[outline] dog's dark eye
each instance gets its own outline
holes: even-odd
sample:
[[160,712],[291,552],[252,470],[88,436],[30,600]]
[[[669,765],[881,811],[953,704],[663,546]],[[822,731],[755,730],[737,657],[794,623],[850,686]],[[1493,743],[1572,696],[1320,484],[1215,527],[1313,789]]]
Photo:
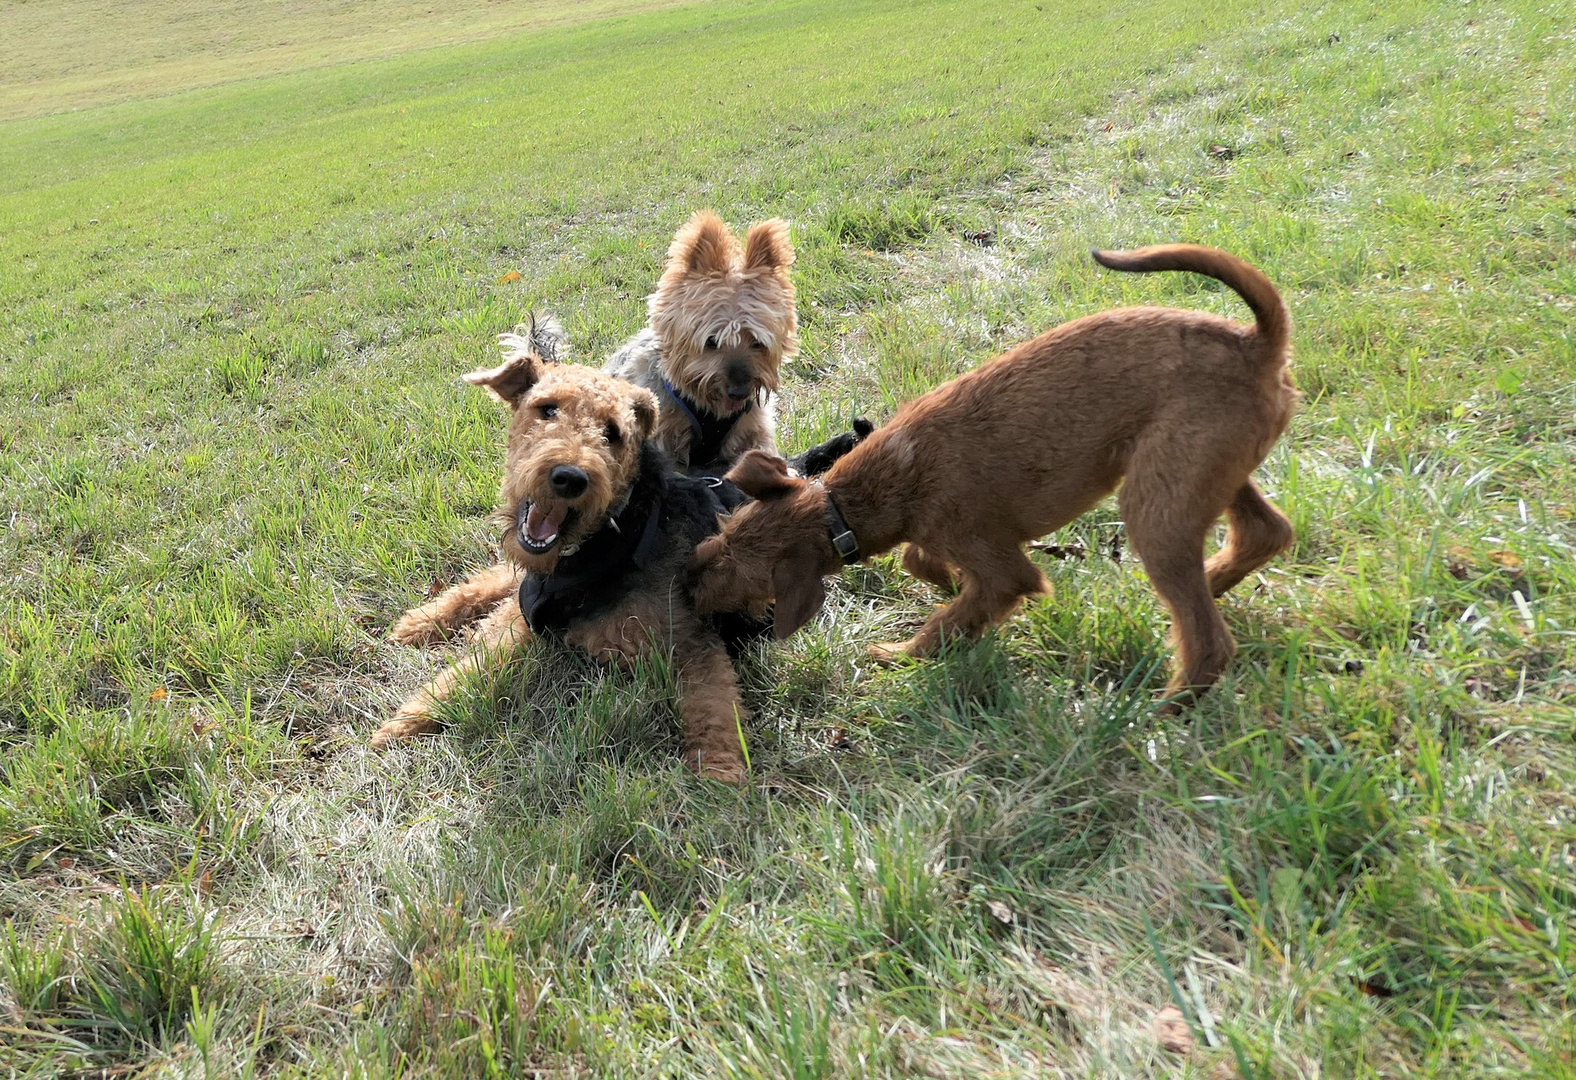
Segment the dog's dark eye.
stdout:
[[705,349],[709,351],[715,351],[718,347],[718,340],[714,335],[706,339],[704,346]]
[[623,440],[623,435],[620,429],[616,423],[610,422],[605,425],[605,435],[609,444],[616,446],[621,444]]
[[544,419],[554,419],[558,412],[558,405],[555,403],[545,403],[539,406],[540,413]]
[[749,347],[753,350],[760,351],[764,351],[767,347],[765,343],[752,337],[750,340]]

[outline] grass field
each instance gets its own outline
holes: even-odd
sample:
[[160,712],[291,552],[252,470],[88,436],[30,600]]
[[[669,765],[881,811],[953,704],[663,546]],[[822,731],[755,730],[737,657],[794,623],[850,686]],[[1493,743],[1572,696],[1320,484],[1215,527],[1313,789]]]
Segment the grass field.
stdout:
[[7,0],[0,8],[0,120],[82,108],[287,72],[493,37],[505,32],[542,28],[676,5],[680,0],[450,0],[431,6],[424,0],[338,0],[323,5],[293,0],[236,0],[198,5],[177,0],[143,0],[112,5],[96,0]]
[[[1001,2],[722,1],[603,19],[0,124],[0,1071],[9,1076],[1401,1077],[1576,1076],[1576,330],[1576,21],[1556,3]],[[496,489],[502,418],[458,380],[529,307],[557,310],[582,357],[598,358],[639,325],[671,230],[707,204],[737,223],[776,213],[794,222],[804,348],[785,389],[784,445],[798,449],[858,412],[873,416],[1057,321],[1119,303],[1168,303],[1244,315],[1237,298],[1201,279],[1099,272],[1086,250],[1186,238],[1238,251],[1280,283],[1297,322],[1295,371],[1307,401],[1261,478],[1300,530],[1297,546],[1222,604],[1242,651],[1217,692],[1179,720],[1156,716],[1167,626],[1109,504],[1057,538],[1086,556],[1042,563],[1057,588],[985,643],[893,672],[864,667],[862,645],[912,625],[938,598],[882,559],[844,575],[819,625],[744,662],[754,786],[736,793],[682,771],[666,670],[612,675],[546,644],[456,704],[448,733],[378,756],[364,742],[395,702],[447,658],[382,642],[399,611],[491,557],[483,517]],[[181,90],[201,48],[171,45],[167,86],[121,67],[117,93]],[[73,41],[31,33],[35,72],[66,72]],[[1182,1011],[1192,1053],[1160,1047],[1153,1020],[1166,1005]],[[0,5],[0,41],[36,24],[40,4]],[[278,41],[324,15],[279,4]]]

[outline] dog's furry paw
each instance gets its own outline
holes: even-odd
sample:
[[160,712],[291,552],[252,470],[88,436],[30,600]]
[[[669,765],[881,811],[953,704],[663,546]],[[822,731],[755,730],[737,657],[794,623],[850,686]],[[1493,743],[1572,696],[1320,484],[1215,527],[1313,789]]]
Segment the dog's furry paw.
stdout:
[[887,665],[895,665],[913,659],[910,641],[891,643],[877,643],[867,646],[866,653],[868,658],[877,663]]
[[724,757],[692,753],[685,756],[685,764],[694,772],[704,778],[714,780],[735,787],[744,787],[747,783],[747,775],[742,759],[735,757]]
[[851,431],[842,433],[789,459],[790,467],[801,476],[814,477],[823,474],[870,435],[875,429],[873,422],[861,417],[854,420]]
[[441,726],[437,721],[428,716],[401,712],[383,724],[371,737],[370,744],[374,750],[383,750],[395,741],[439,730]]
[[412,646],[428,646],[448,640],[453,634],[443,623],[422,612],[418,609],[405,613],[388,632],[388,640],[394,643]]

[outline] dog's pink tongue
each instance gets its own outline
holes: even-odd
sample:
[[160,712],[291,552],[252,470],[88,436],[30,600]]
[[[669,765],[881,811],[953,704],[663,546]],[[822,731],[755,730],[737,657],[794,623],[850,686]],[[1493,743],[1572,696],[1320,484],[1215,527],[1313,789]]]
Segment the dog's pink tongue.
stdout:
[[528,510],[526,529],[527,534],[530,539],[539,543],[545,543],[556,537],[567,513],[567,505],[559,504],[545,511],[540,503],[533,503]]

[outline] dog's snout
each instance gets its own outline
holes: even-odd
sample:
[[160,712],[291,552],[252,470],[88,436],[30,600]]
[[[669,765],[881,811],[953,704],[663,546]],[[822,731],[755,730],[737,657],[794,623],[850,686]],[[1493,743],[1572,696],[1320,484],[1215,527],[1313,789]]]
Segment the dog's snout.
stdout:
[[728,396],[735,401],[741,401],[749,398],[754,393],[754,376],[747,365],[738,364],[729,366],[726,371],[726,388]]
[[569,465],[558,465],[551,469],[548,476],[549,484],[554,494],[564,498],[574,498],[584,493],[589,485],[589,477],[583,469]]

